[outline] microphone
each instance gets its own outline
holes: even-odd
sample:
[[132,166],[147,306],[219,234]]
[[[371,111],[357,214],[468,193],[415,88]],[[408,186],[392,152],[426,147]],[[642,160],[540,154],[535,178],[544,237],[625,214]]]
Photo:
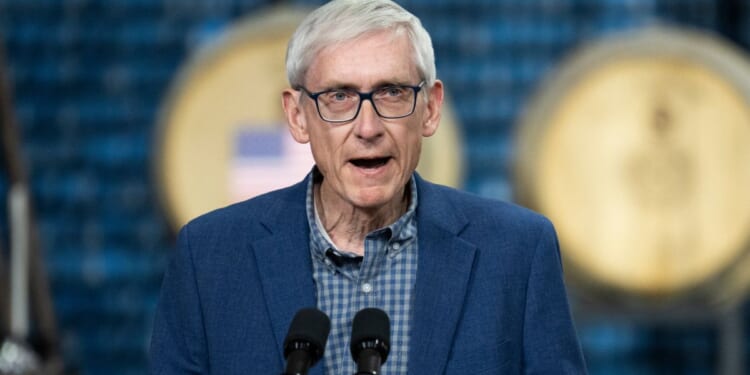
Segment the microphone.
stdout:
[[386,361],[390,348],[390,322],[386,313],[382,310],[375,308],[366,308],[361,310],[355,315],[352,326],[351,344],[350,348],[352,356],[357,365],[357,371],[355,375],[375,375],[380,374],[380,369],[382,365]]
[[284,341],[284,356],[287,362],[285,371],[282,375],[306,375],[309,368],[315,364],[322,358],[327,340],[330,330],[330,320],[326,314],[315,308],[303,308],[296,313],[290,325],[288,333]]

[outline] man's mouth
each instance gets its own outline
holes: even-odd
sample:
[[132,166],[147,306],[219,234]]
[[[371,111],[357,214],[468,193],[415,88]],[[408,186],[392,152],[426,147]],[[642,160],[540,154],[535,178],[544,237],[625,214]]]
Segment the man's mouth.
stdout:
[[362,168],[377,168],[382,166],[386,164],[392,158],[388,157],[382,157],[380,158],[365,158],[351,159],[350,162],[357,167]]

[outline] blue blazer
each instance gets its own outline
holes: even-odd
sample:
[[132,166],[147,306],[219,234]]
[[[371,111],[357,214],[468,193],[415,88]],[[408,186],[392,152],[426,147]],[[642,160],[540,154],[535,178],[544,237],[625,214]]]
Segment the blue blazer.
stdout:
[[[417,210],[419,253],[409,351],[408,373],[412,375],[547,374],[585,374],[586,370],[570,314],[563,283],[560,257],[554,227],[544,217],[514,205],[490,200],[426,182],[417,176],[419,204]],[[309,245],[309,229],[305,209],[307,179],[299,184],[215,211],[193,220],[180,231],[177,250],[166,272],[154,324],[150,356],[151,374],[279,375],[284,367],[282,344],[292,318],[299,308],[316,305]],[[310,375],[323,375],[322,366],[318,364],[310,370]]]

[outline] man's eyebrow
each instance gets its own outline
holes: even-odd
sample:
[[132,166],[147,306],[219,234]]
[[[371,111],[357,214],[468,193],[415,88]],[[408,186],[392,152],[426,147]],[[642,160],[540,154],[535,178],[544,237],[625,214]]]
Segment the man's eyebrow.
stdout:
[[328,84],[320,86],[323,88],[315,91],[321,92],[319,91],[340,90],[357,90],[356,86],[348,83],[342,83],[335,82]]
[[[365,91],[359,86],[354,84],[341,82],[333,82],[326,85],[322,85],[320,89],[314,91],[319,92],[333,90],[346,90]],[[386,87],[395,86],[410,86],[414,84],[407,79],[402,80],[400,79],[392,79],[388,80],[380,80],[371,86],[371,90],[375,90]]]
[[393,79],[391,80],[386,80],[380,81],[373,86],[373,89],[384,88],[382,87],[399,86],[409,86],[413,84],[406,80]]

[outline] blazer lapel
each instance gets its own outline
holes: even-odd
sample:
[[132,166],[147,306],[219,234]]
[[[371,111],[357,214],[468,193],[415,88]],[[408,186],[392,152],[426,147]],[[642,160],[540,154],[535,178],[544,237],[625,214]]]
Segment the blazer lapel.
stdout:
[[446,200],[447,196],[439,191],[437,187],[417,177],[419,201],[417,216],[418,224],[419,252],[414,304],[411,325],[408,374],[442,374],[452,347],[453,337],[461,315],[475,256],[475,245],[457,237],[469,221]]
[[[309,228],[306,216],[305,201],[308,178],[304,181],[285,191],[286,195],[275,201],[272,207],[262,214],[261,221],[271,235],[253,241],[252,246],[258,267],[266,304],[276,340],[275,344],[279,349],[280,359],[283,364],[283,344],[290,322],[299,309],[305,307],[315,307],[316,303],[309,246]],[[322,366],[316,365],[309,374],[321,374]]]

